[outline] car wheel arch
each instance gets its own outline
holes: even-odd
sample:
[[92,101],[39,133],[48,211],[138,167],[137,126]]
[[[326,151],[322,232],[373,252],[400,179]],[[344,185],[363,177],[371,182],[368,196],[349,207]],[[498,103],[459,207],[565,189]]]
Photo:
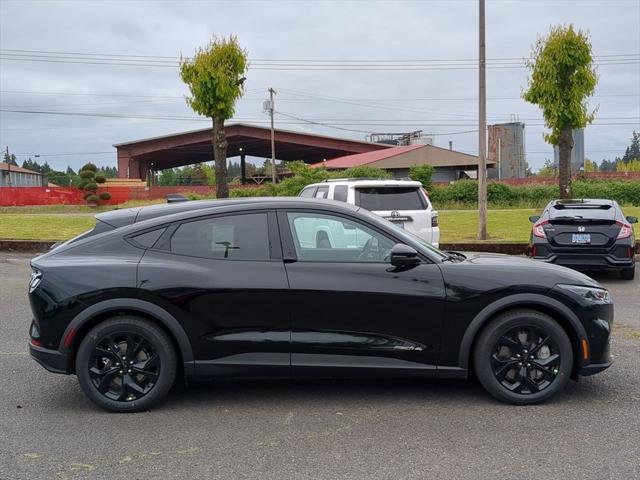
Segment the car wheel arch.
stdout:
[[588,341],[588,337],[585,329],[578,318],[567,306],[556,300],[537,294],[516,294],[498,300],[487,306],[476,315],[467,328],[460,345],[458,360],[459,368],[469,371],[474,344],[484,326],[498,315],[514,310],[534,310],[548,315],[558,322],[568,335],[574,351],[574,373],[580,365],[580,360],[583,358],[580,351],[580,342],[582,338]]
[[[90,306],[77,315],[66,328],[60,342],[59,350],[68,354],[70,365],[72,370],[78,346],[86,334],[96,325],[102,321],[115,316],[128,315],[140,316],[152,321],[162,327],[171,338],[181,361],[179,362],[184,368],[185,375],[190,376],[193,372],[194,357],[191,344],[186,333],[181,325],[169,312],[154,304],[138,299],[126,298],[122,299],[112,299],[99,302]],[[73,335],[73,339],[70,345],[65,346],[65,340],[69,335]]]

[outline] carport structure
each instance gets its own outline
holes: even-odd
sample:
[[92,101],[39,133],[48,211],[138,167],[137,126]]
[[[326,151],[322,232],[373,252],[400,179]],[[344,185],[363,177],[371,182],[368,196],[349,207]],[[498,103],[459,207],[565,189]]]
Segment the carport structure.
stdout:
[[[198,130],[116,144],[119,178],[146,179],[149,170],[155,171],[213,160],[212,145],[212,128]],[[389,145],[283,130],[275,130],[275,155],[277,160],[289,161],[300,160],[310,164],[342,156],[390,148]],[[243,184],[246,179],[245,156],[271,158],[270,129],[252,125],[236,123],[225,126],[225,131],[228,144],[227,158],[240,157]]]

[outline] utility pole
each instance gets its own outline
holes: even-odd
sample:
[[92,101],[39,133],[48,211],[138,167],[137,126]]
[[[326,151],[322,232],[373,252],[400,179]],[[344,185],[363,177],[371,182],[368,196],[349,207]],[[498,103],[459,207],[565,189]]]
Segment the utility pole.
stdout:
[[7,180],[7,186],[11,188],[11,159],[10,159],[8,146],[7,145],[5,151],[5,155],[7,166],[8,171]]
[[269,88],[270,100],[270,109],[269,107],[271,130],[271,159],[272,177],[272,181],[274,185],[277,180],[276,172],[275,155],[275,143],[274,120],[274,95],[276,92],[273,88]]
[[479,142],[478,183],[478,213],[479,223],[478,238],[481,240],[487,240],[487,195],[486,148],[486,76],[485,19],[485,0],[479,0]]

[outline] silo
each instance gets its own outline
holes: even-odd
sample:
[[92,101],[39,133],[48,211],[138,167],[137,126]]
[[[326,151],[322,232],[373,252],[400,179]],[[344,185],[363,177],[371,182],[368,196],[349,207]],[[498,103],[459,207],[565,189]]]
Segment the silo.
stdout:
[[496,162],[496,167],[498,171],[498,178],[502,179],[517,178],[524,178],[526,174],[526,161],[524,143],[524,123],[518,122],[502,123],[488,126],[488,158]]

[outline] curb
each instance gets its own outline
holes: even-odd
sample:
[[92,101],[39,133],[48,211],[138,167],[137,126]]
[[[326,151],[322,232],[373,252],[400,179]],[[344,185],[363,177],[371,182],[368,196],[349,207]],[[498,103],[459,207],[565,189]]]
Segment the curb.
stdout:
[[0,251],[11,252],[25,252],[34,253],[45,252],[49,250],[51,246],[59,242],[51,241],[29,240],[8,240],[0,239]]

